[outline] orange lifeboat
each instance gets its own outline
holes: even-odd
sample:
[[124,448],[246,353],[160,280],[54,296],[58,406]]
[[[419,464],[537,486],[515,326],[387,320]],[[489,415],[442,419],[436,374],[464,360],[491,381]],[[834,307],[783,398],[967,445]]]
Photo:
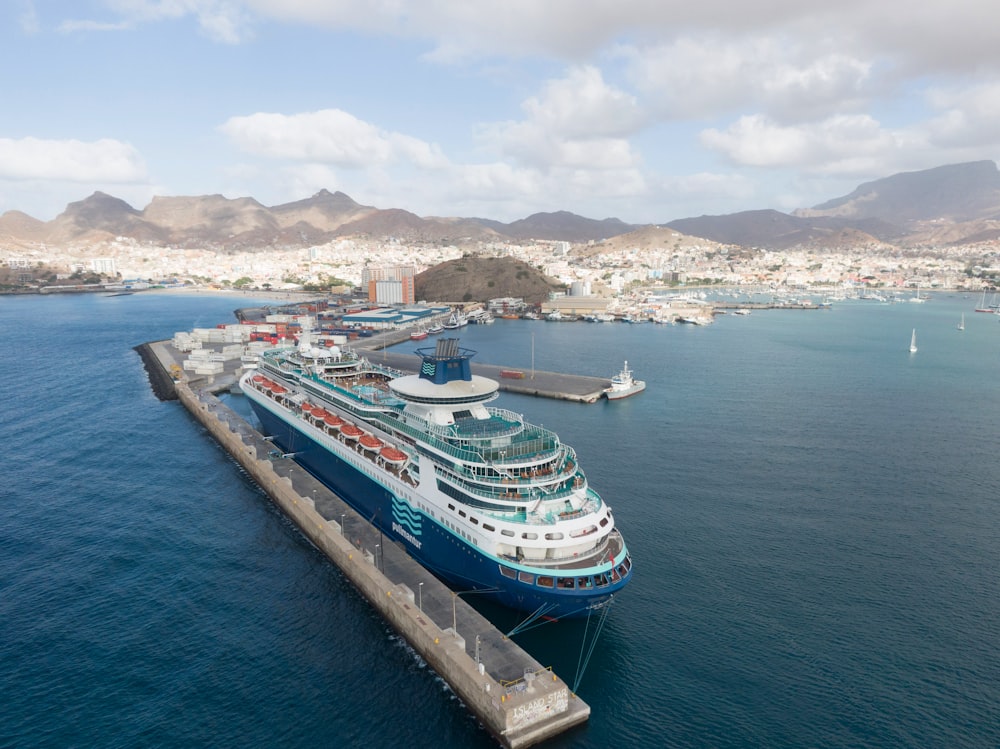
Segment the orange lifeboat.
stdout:
[[324,419],[329,414],[326,410],[321,407],[313,409],[312,414],[316,419],[320,420]]
[[313,413],[313,405],[307,402],[304,402],[301,406],[303,413],[309,414]]
[[401,465],[406,462],[408,457],[407,454],[400,450],[391,446],[385,446],[380,450],[380,455],[386,464],[397,466]]
[[365,434],[360,437],[359,442],[365,450],[373,451],[378,450],[384,446],[384,443],[379,439],[373,435]]
[[338,427],[344,423],[343,419],[336,415],[329,412],[325,414],[324,419],[325,424],[332,427]]
[[274,384],[271,389],[274,394],[278,395],[286,393],[287,389],[280,385]]
[[341,428],[341,434],[346,438],[350,440],[356,440],[364,433],[362,429],[352,424],[344,424]]

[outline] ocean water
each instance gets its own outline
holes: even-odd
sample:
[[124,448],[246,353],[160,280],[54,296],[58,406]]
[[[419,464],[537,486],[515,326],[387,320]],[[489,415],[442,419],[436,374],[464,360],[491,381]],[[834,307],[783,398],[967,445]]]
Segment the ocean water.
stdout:
[[[978,298],[941,294],[925,304],[843,303],[828,311],[780,310],[721,317],[709,327],[503,321],[462,330],[462,341],[481,361],[611,377],[626,358],[648,390],[632,399],[586,405],[507,394],[497,402],[555,430],[575,448],[592,484],[612,506],[634,557],[635,581],[616,599],[578,688],[593,710],[589,724],[551,742],[557,747],[996,747],[1000,743],[1000,443],[1000,325],[996,316],[972,313]],[[0,747],[340,746],[487,747],[495,745],[435,674],[397,637],[178,404],[156,401],[133,345],[225,321],[247,299],[136,295],[124,297],[0,297],[4,374],[0,381],[0,435],[8,457],[0,495]],[[593,621],[540,626],[517,640],[572,684]],[[503,628],[518,621],[508,611],[490,611]],[[907,351],[915,327],[919,352]]]

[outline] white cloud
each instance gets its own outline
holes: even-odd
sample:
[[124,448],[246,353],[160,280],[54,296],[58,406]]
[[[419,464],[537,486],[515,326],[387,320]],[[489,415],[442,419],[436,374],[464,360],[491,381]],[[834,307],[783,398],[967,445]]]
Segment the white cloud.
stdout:
[[242,0],[107,0],[105,4],[117,20],[98,20],[91,18],[63,20],[57,28],[63,33],[101,31],[125,31],[133,29],[140,25],[176,20],[189,16],[195,17],[202,34],[215,41],[232,44],[244,41],[252,37],[253,17]]
[[140,155],[131,145],[110,139],[103,139],[91,142],[84,142],[76,140],[46,140],[30,137],[16,140],[0,138],[0,179],[15,180],[28,180],[45,179],[76,182],[136,183],[146,179],[146,168]]
[[870,63],[836,50],[827,51],[777,37],[759,37],[730,39],[714,34],[688,37],[652,48],[624,48],[622,53],[629,61],[630,75],[636,86],[663,116],[674,119],[695,118],[736,111],[751,105],[781,119],[793,119],[855,108],[872,93],[869,89]]
[[292,115],[263,113],[231,118],[219,128],[239,147],[249,153],[274,159],[287,159],[359,169],[399,162],[405,162],[424,168],[438,168],[448,163],[437,146],[407,135],[385,131],[342,110],[329,109]]
[[639,161],[625,135],[634,133],[642,123],[643,115],[634,97],[605,83],[599,70],[591,66],[572,67],[564,78],[547,81],[540,95],[528,98],[521,106],[527,116],[523,121],[494,123],[482,126],[479,135],[482,142],[498,150],[502,157],[513,159],[526,167],[541,169],[564,168],[596,172],[634,168]]
[[874,118],[867,115],[835,116],[819,122],[796,126],[782,126],[761,115],[743,116],[725,131],[711,129],[703,131],[701,138],[704,145],[725,155],[729,160],[738,165],[771,168],[794,168],[802,171],[830,175],[886,175],[891,165],[906,162],[900,155],[925,152],[927,146],[918,130],[884,130]]
[[22,9],[18,16],[18,24],[23,33],[30,35],[37,33],[40,29],[40,25],[36,9],[32,0],[21,0],[20,4]]
[[929,91],[927,97],[928,104],[939,113],[927,125],[928,133],[935,144],[942,146],[974,149],[985,147],[1000,151],[1000,129],[997,124],[1000,120],[1000,83],[990,82],[963,89],[951,90],[935,88]]
[[575,137],[611,136],[632,134],[642,122],[643,115],[634,96],[607,84],[603,79],[601,71],[592,65],[571,67],[564,78],[547,81],[540,96],[527,99],[522,106],[531,121],[551,133],[570,138]]

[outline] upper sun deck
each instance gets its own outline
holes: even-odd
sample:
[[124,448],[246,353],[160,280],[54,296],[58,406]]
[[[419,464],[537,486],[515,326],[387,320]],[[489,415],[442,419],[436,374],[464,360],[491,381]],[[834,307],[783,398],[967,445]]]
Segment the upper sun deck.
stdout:
[[354,350],[340,347],[315,347],[307,344],[294,347],[285,347],[263,351],[260,355],[261,362],[279,371],[290,374],[303,375],[310,373],[348,371],[359,366],[364,360]]

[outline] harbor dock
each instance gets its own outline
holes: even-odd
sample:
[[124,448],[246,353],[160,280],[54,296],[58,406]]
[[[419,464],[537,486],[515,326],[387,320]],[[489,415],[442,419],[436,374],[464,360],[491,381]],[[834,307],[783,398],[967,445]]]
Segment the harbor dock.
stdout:
[[571,691],[567,683],[516,645],[471,606],[410,557],[403,547],[394,543],[294,461],[294,455],[280,454],[268,440],[211,392],[219,385],[212,378],[175,376],[180,355],[167,340],[137,347],[159,397],[169,397],[169,389],[314,545],[333,562],[395,630],[399,632],[505,748],[518,749],[545,741],[589,720],[590,707]]
[[[602,397],[604,390],[612,384],[609,378],[526,369],[516,369],[511,367],[471,362],[472,374],[480,375],[497,381],[501,391],[587,403],[594,403]],[[365,352],[369,359],[409,374],[417,373],[421,361],[418,355],[391,351],[389,347],[410,340],[408,330],[393,330],[376,333],[373,337],[351,342],[356,350]],[[425,342],[421,345],[433,347],[434,341]]]
[[[602,397],[605,388],[610,386],[610,379],[544,371],[534,371],[473,362],[470,367],[473,374],[484,376],[497,381],[502,391],[592,404]],[[409,374],[417,373],[421,359],[413,354],[398,353],[390,351],[372,351],[368,354],[370,361],[380,363]]]

